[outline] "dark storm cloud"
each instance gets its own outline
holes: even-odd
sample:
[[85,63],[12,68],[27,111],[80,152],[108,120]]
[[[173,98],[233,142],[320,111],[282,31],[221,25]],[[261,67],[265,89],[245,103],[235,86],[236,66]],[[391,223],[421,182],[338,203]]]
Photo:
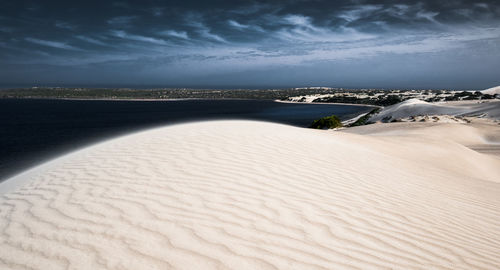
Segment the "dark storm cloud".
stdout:
[[[75,78],[97,74],[109,83],[141,79],[157,84],[192,84],[195,79],[201,85],[204,81],[216,84],[239,84],[229,74],[241,73],[256,76],[266,70],[268,76],[258,76],[262,85],[286,85],[285,75],[290,70],[304,70],[303,79],[288,79],[292,83],[313,84],[320,83],[367,86],[376,81],[351,68],[353,63],[380,64],[387,72],[376,73],[389,80],[389,69],[383,60],[406,59],[417,65],[416,58],[429,60],[418,64],[422,74],[437,67],[435,60],[440,59],[442,67],[446,68],[444,55],[463,55],[463,65],[479,65],[485,63],[484,59],[500,59],[500,2],[490,1],[386,1],[382,0],[320,1],[189,1],[0,1],[0,63],[3,67],[0,82],[16,83],[12,78],[24,78],[17,83],[50,82],[42,66],[52,71],[59,69],[66,83],[76,82]],[[487,74],[478,79],[473,69],[469,69],[472,78],[485,84],[500,83],[497,76]],[[341,80],[332,78],[325,70],[342,70],[342,66],[352,71]],[[395,72],[403,77],[416,72],[408,67]],[[323,74],[321,79],[309,74]]]

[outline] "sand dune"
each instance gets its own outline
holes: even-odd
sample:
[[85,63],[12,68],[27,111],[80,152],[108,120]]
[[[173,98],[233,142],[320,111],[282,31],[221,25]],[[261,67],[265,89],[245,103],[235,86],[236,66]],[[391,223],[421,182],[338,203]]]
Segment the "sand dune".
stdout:
[[500,120],[500,101],[496,100],[479,104],[477,101],[467,102],[430,103],[416,99],[411,99],[385,108],[377,114],[373,116],[370,120],[375,122],[378,121],[388,121],[421,115],[440,115],[463,116],[480,116],[498,120]]
[[462,144],[462,139],[481,140],[483,134],[472,132],[461,139],[422,138],[410,133],[367,135],[305,129],[270,123],[247,121],[217,121],[185,124],[150,130],[111,140],[58,159],[46,165],[15,177],[0,185],[0,269],[500,269],[500,183],[500,159],[473,151]]
[[483,94],[487,94],[494,95],[500,94],[500,86],[495,87],[491,88],[481,91]]

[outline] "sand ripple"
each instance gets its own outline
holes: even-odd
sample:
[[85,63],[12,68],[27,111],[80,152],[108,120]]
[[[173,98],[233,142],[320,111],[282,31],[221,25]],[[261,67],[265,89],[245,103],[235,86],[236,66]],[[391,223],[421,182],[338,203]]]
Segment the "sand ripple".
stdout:
[[[0,269],[395,269],[500,269],[500,184],[490,180],[500,179],[500,161],[473,151],[458,144],[425,144],[418,158],[400,156],[394,151],[405,152],[408,145],[418,149],[418,141],[406,144],[352,134],[344,134],[303,129],[268,123],[245,121],[220,121],[188,124],[156,129],[112,140],[59,159],[55,164],[29,175],[32,179],[24,185],[3,194],[0,199]],[[458,172],[452,163],[436,163],[441,158],[453,159],[467,168]]]

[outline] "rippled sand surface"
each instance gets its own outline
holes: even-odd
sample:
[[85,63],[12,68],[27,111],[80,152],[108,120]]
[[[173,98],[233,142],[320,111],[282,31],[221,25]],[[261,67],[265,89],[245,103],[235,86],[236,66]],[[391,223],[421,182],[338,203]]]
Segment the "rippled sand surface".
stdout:
[[455,141],[424,139],[420,135],[374,136],[305,129],[270,123],[247,121],[216,121],[185,124],[150,130],[111,140],[58,159],[46,165],[15,177],[0,185],[0,269],[277,269],[500,269],[500,159],[474,151]]

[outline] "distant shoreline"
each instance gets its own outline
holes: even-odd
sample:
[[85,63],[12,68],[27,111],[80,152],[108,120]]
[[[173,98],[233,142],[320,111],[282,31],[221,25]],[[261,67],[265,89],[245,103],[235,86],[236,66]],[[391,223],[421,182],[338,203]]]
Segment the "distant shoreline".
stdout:
[[358,106],[365,107],[382,108],[383,106],[374,105],[370,104],[364,104],[346,103],[333,103],[325,102],[305,102],[287,101],[279,100],[275,100],[273,101],[282,103],[299,104],[309,104],[328,105],[341,105]]
[[59,100],[82,101],[137,101],[160,102],[168,102],[196,100],[202,100],[206,101],[215,100],[246,100],[265,101],[269,101],[281,103],[296,104],[302,104],[325,105],[342,105],[351,106],[366,107],[381,108],[384,106],[380,106],[368,104],[342,103],[315,102],[304,102],[286,101],[275,99],[263,99],[241,98],[183,98],[161,99],[147,99],[133,98],[129,99],[125,98],[75,98],[43,97],[12,97],[4,98],[0,97],[0,99],[12,99],[49,100]]
[[37,100],[35,99],[44,100],[64,100],[87,101],[146,101],[155,102],[166,101],[164,102],[173,101],[199,100],[260,100],[275,101],[270,99],[262,99],[240,98],[183,98],[161,99],[152,99],[130,98],[131,99],[125,98],[71,98],[63,97],[65,98],[55,97],[0,97],[0,99],[26,99]]

